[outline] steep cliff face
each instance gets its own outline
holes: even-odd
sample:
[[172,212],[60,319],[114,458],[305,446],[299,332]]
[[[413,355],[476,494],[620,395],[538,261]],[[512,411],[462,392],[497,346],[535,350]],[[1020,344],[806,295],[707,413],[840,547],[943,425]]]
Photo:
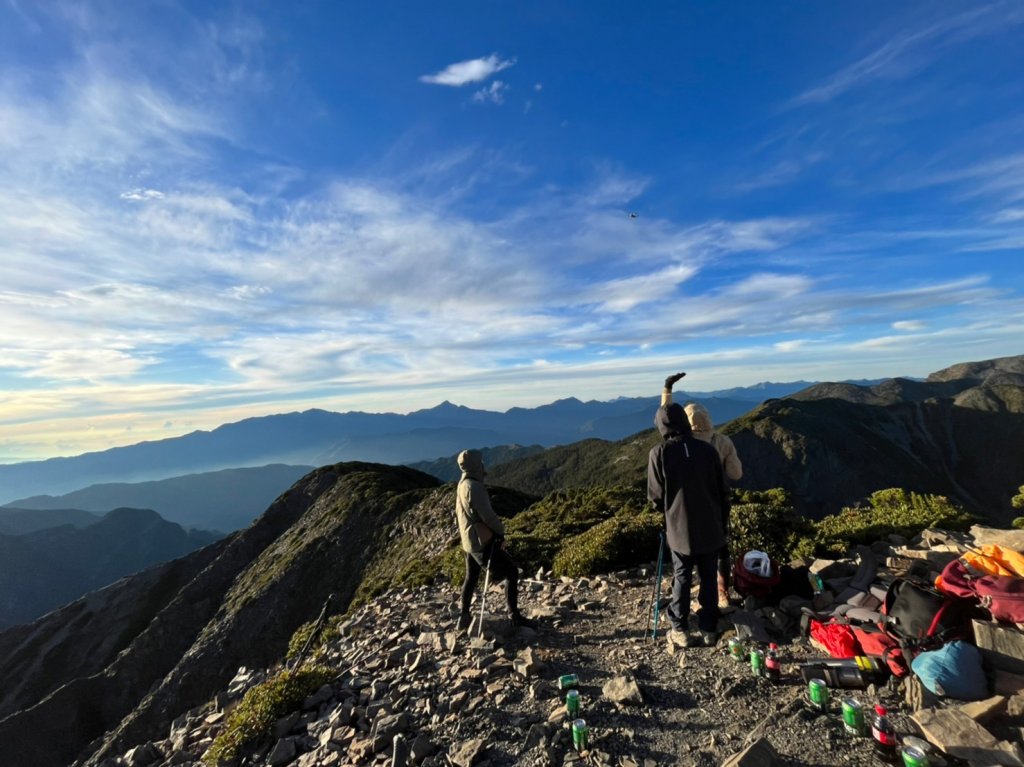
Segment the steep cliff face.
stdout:
[[832,512],[880,488],[899,487],[950,496],[974,511],[1002,523],[1014,516],[1009,500],[1024,479],[1024,374],[1020,373],[1024,356],[958,365],[930,376],[925,382],[896,379],[871,387],[816,385],[785,400],[771,400],[747,416],[728,425],[724,431],[731,436],[744,463],[742,486],[749,488],[784,487],[792,492],[805,511],[812,514]]
[[[42,701],[0,719],[0,739],[8,756],[24,767],[64,766],[79,758],[96,764],[127,740],[144,740],[177,714],[202,701],[226,683],[240,665],[264,665],[282,656],[295,629],[315,616],[328,594],[336,594],[335,608],[344,609],[362,584],[368,567],[394,576],[406,562],[405,557],[439,555],[450,542],[451,487],[439,488],[437,479],[411,469],[356,463],[321,468],[307,476],[278,499],[252,526],[180,562],[176,571],[164,569],[127,579],[100,598],[93,594],[38,623],[18,630],[17,635],[0,634],[0,647],[19,646],[27,652],[20,667],[13,660],[3,671],[25,676],[17,694],[4,697],[5,712],[21,706],[36,691],[53,689]],[[79,641],[75,623],[84,619],[91,626],[108,619],[110,629],[123,639],[96,649],[96,658],[36,662],[28,658],[28,647],[39,648],[45,631],[68,635],[60,646],[65,653]],[[147,595],[155,590],[147,611],[127,609],[127,594]],[[383,556],[393,565],[390,569],[380,564]],[[89,599],[99,605],[91,613]],[[52,689],[60,676],[64,685]]]

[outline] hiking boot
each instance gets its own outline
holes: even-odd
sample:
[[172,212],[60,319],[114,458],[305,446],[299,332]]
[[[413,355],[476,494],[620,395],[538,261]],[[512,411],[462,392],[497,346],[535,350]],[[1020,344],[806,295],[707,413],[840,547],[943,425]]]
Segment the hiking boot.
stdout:
[[674,647],[685,648],[693,646],[693,640],[686,631],[678,629],[670,629],[666,635],[666,639],[670,647],[670,652]]
[[525,628],[536,630],[538,625],[536,621],[527,618],[520,613],[514,613],[511,617],[511,622],[514,629]]
[[730,606],[729,595],[729,590],[724,578],[719,574],[718,581],[718,607],[721,609],[726,608]]
[[456,631],[463,631],[469,628],[472,621],[472,616],[470,612],[462,612],[459,617],[456,627]]

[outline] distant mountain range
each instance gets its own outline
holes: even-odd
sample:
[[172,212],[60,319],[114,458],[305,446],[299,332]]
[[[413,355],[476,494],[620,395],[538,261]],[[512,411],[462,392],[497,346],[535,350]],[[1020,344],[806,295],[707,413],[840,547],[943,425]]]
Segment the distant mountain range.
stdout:
[[[280,661],[296,629],[315,618],[329,593],[335,595],[334,610],[342,615],[354,600],[368,599],[392,586],[432,577],[453,552],[453,486],[408,467],[351,462],[318,468],[290,487],[252,524],[222,540],[88,594],[30,623],[0,632],[0,737],[7,758],[30,767],[60,767],[78,760],[87,767],[98,767],[133,745],[166,737],[171,720],[219,693],[241,665],[257,669]],[[723,428],[734,438],[745,465],[744,487],[789,487],[802,508],[813,511],[855,502],[876,488],[894,487],[949,494],[974,509],[1004,514],[1024,464],[1024,356],[955,366],[920,381],[896,379],[872,386],[829,384],[812,386],[789,398],[772,399]],[[534,446],[490,453],[488,485],[495,505],[505,516],[537,514],[518,544],[527,547],[551,534],[550,521],[576,500],[570,494],[538,515],[532,501],[550,489],[642,481],[648,448],[660,438],[649,426],[653,410],[647,402],[641,427],[619,442],[593,438],[534,452]],[[52,539],[76,531],[71,525],[32,534]],[[0,583],[0,595],[17,594],[18,584]],[[9,550],[0,550],[0,563],[8,562]],[[132,542],[129,552],[146,546]]]
[[[1005,523],[1017,515],[1009,501],[1024,480],[1024,355],[974,363],[963,363],[934,373],[924,380],[888,379],[871,387],[842,382],[817,384],[783,399],[772,399],[721,428],[734,441],[745,471],[738,485],[748,489],[785,488],[791,492],[800,510],[815,517],[856,503],[876,490],[895,487],[947,496],[992,521]],[[643,478],[649,449],[660,441],[657,431],[650,429],[621,441],[588,440],[533,453],[489,468],[488,482],[537,495],[563,488],[636,482]]]
[[[16,535],[0,533],[0,628],[27,622],[83,594],[153,565],[188,554],[219,539],[219,534],[194,530],[186,531],[179,525],[166,521],[153,511],[121,507],[83,526],[75,526],[86,519],[74,514],[61,513],[75,522]],[[28,517],[17,510],[6,510],[0,518]]]
[[81,515],[82,524],[97,520],[96,516],[86,512],[102,512],[121,507],[153,509],[165,519],[185,527],[224,532],[230,532],[248,525],[272,503],[274,499],[313,468],[308,466],[269,465],[256,468],[234,469],[181,476],[163,480],[135,483],[115,483],[94,485],[59,496],[42,495],[15,500],[8,505],[19,509],[20,515],[12,516],[13,509],[0,507],[0,531],[25,532],[75,521],[74,514]]
[[[447,403],[405,415],[315,410],[247,419],[206,431],[76,456],[0,465],[0,505],[36,495],[58,496],[96,484],[145,482],[190,474],[274,464],[320,466],[353,459],[398,464],[437,459],[469,447],[569,444],[586,438],[619,439],[647,427],[658,404],[657,396],[598,402],[568,398],[535,408],[513,408],[505,412],[478,410]],[[756,400],[747,398],[698,397],[721,423],[748,412]],[[756,396],[798,390],[802,385],[762,384]],[[680,391],[678,399],[690,398]]]
[[0,508],[0,535],[21,535],[45,529],[67,525],[80,528],[97,522],[101,516],[79,509],[56,506],[51,509],[17,508],[18,504],[11,504],[11,506]]

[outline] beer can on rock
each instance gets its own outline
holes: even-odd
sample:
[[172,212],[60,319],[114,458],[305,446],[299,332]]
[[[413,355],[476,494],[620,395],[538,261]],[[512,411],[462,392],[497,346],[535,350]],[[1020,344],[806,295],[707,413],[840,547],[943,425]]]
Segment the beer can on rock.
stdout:
[[735,636],[729,638],[728,645],[728,650],[732,658],[739,661],[746,659],[747,655],[746,649],[742,640]]
[[906,767],[929,767],[930,762],[927,755],[922,749],[912,746],[905,746],[902,750],[902,764]]
[[842,716],[844,728],[847,733],[856,736],[864,736],[866,727],[863,706],[860,701],[855,698],[851,697],[842,700]]
[[578,751],[585,751],[588,747],[589,735],[585,720],[581,719],[575,719],[572,724],[572,735],[574,748]]
[[564,690],[576,688],[579,684],[579,678],[577,674],[567,674],[559,677],[558,680],[558,686],[559,690]]
[[570,689],[566,695],[565,703],[568,716],[572,717],[576,717],[579,715],[580,707],[580,695],[579,691],[575,689]]
[[755,648],[750,651],[749,657],[752,674],[758,676],[764,675],[765,669],[765,657],[764,653],[761,649]]
[[825,680],[818,678],[810,680],[808,684],[808,700],[812,708],[823,712],[827,711],[829,703],[829,690]]

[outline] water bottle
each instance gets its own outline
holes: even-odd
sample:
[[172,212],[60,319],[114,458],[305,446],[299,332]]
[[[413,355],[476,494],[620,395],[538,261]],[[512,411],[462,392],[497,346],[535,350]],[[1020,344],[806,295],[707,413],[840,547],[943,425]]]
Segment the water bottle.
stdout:
[[875,753],[886,763],[896,764],[900,758],[899,743],[895,729],[888,717],[886,708],[880,704],[875,706],[876,713],[872,721],[871,730]]
[[776,684],[780,681],[781,671],[781,667],[777,643],[770,643],[765,658],[765,675],[771,682]]

